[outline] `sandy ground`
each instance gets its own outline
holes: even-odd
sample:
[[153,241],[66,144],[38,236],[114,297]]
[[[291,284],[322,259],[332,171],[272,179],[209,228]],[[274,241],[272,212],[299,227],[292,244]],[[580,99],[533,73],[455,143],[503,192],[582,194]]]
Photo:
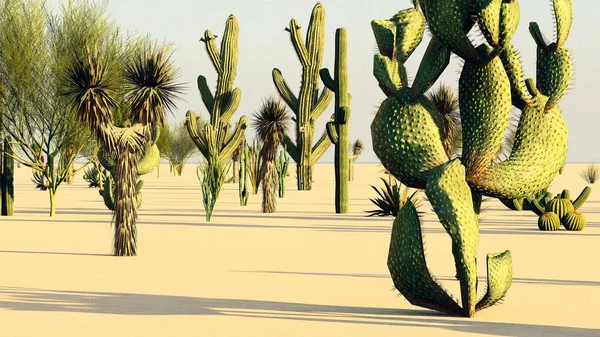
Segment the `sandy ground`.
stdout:
[[[504,303],[479,313],[475,319],[454,318],[412,306],[394,290],[386,264],[392,218],[366,218],[364,211],[372,208],[368,198],[375,194],[368,185],[379,184],[380,166],[363,164],[356,165],[356,181],[351,183],[350,214],[335,215],[333,203],[333,166],[317,165],[313,192],[296,192],[293,178],[289,178],[287,197],[279,202],[277,214],[260,214],[260,197],[252,195],[246,208],[238,205],[236,184],[225,185],[211,223],[206,223],[194,165],[186,166],[183,177],[172,177],[164,165],[159,179],[154,172],[145,176],[144,201],[139,218],[139,256],[131,258],[110,257],[112,235],[111,214],[104,206],[96,189],[89,189],[79,177],[74,185],[64,185],[59,192],[56,218],[48,218],[48,194],[34,189],[29,168],[17,169],[15,217],[0,219],[0,336],[408,336],[600,336],[600,268],[600,193],[597,189],[581,210],[589,217],[585,232],[539,232],[534,213],[508,211],[496,201],[486,202],[481,224],[480,261],[485,261],[485,254],[511,249],[514,262],[514,282]],[[449,238],[425,204],[425,237],[430,269],[457,296]],[[582,165],[570,165],[553,185],[554,192],[567,187],[577,194],[586,183],[577,175]],[[480,264],[479,276],[485,277],[485,265]]]

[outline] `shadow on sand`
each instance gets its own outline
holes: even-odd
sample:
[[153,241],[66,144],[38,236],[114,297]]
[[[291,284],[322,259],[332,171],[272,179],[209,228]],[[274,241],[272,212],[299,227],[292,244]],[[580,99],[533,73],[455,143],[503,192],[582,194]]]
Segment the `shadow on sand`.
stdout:
[[477,333],[495,336],[543,336],[547,337],[570,336],[598,336],[599,330],[581,328],[511,323],[489,322],[445,316],[431,311],[416,309],[399,309],[360,307],[237,299],[215,298],[203,298],[146,294],[70,291],[5,287],[0,287],[0,308],[11,310],[50,312],[67,312],[122,315],[210,315],[246,317],[260,319],[278,319],[311,322],[318,322],[346,324],[382,325],[405,327],[430,328],[444,329],[458,332]]

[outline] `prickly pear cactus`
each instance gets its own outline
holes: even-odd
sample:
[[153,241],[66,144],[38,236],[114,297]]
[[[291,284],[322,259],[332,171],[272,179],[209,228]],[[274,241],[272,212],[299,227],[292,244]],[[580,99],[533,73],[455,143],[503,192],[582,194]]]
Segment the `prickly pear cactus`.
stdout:
[[[479,237],[478,212],[482,195],[499,198],[510,208],[522,209],[524,204],[535,211],[542,210],[551,203],[543,192],[540,198],[530,196],[545,190],[561,168],[566,158],[567,128],[557,103],[566,91],[571,77],[570,57],[563,45],[568,36],[572,16],[570,0],[553,0],[557,27],[556,42],[548,43],[534,23],[530,30],[537,45],[537,84],[531,79],[525,80],[520,59],[510,41],[518,26],[520,17],[518,0],[414,0],[414,7],[401,11],[388,20],[374,20],[371,24],[380,53],[374,57],[373,74],[387,97],[380,106],[371,126],[374,151],[385,168],[406,186],[424,189],[442,225],[452,239],[452,250],[461,293],[460,305],[432,277],[426,265],[418,215],[411,202],[404,205],[394,223],[389,251],[388,266],[395,286],[412,304],[448,313],[471,317],[478,311],[492,306],[504,297],[512,283],[512,257],[510,251],[487,255],[487,291],[477,303],[477,256]],[[439,112],[424,95],[447,68],[452,52],[465,61],[459,79],[459,100],[463,133],[463,151],[460,158],[451,160],[447,157],[441,138]],[[422,40],[426,24],[432,36],[411,87],[404,64]],[[518,124],[515,141],[509,156],[503,160],[497,159],[513,106],[522,111]],[[540,227],[555,230],[560,218],[556,214],[540,217]],[[476,47],[466,34],[474,27],[480,30],[486,41]],[[577,215],[570,212],[569,223],[578,224]],[[572,212],[570,201],[569,206],[559,207]]]

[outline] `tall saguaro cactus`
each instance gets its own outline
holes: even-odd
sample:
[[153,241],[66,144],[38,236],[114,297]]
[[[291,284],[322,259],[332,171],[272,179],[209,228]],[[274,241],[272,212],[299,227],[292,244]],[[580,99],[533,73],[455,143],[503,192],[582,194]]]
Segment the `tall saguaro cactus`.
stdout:
[[[420,221],[412,202],[405,203],[394,223],[388,259],[388,266],[395,286],[412,304],[444,312],[471,317],[479,310],[492,306],[504,297],[512,283],[512,259],[510,251],[487,255],[487,293],[477,302],[478,210],[482,196],[510,199],[524,198],[548,187],[562,166],[566,157],[567,129],[557,103],[565,93],[571,78],[570,55],[563,45],[569,33],[572,17],[570,0],[553,0],[557,31],[556,41],[549,45],[534,22],[529,27],[537,45],[537,86],[532,79],[524,80],[522,65],[510,41],[519,23],[519,5],[517,0],[414,0],[414,8],[403,10],[389,20],[373,20],[372,27],[380,52],[374,59],[374,74],[387,98],[381,105],[371,125],[374,151],[386,169],[408,187],[423,188],[442,225],[451,238],[457,278],[460,284],[462,306],[448,294],[430,274],[424,255]],[[452,52],[465,60],[459,83],[459,93],[463,146],[462,158],[450,160],[444,149],[440,129],[442,125],[435,107],[424,95],[447,67]],[[495,161],[509,121],[511,104],[522,111],[510,155],[500,163]],[[410,87],[404,64],[422,40],[426,24],[433,36]],[[467,34],[476,23],[486,41],[477,48],[472,44]]]
[[335,146],[335,181],[336,185],[335,194],[335,205],[336,213],[346,213],[348,212],[349,150],[349,133],[350,103],[351,96],[348,92],[347,51],[347,36],[345,27],[336,29],[335,60],[335,71],[334,78],[332,78],[328,69],[322,69],[320,72],[321,78],[326,87],[335,93],[335,111],[331,119],[327,124],[327,132],[330,139]]
[[219,52],[215,41],[217,37],[207,29],[201,41],[205,44],[206,50],[217,73],[217,86],[214,95],[208,85],[205,77],[200,75],[197,81],[198,87],[204,104],[210,116],[210,123],[205,124],[203,128],[199,128],[198,118],[192,110],[187,112],[186,126],[191,137],[202,154],[209,163],[218,152],[219,164],[223,166],[228,162],[244,138],[245,130],[247,126],[247,116],[241,116],[234,132],[230,132],[229,121],[237,109],[241,99],[241,90],[233,87],[237,73],[239,25],[234,15],[230,15],[227,20]]
[[321,3],[317,3],[313,8],[305,43],[301,34],[301,27],[295,19],[291,19],[287,28],[293,45],[302,67],[302,78],[299,96],[295,96],[285,81],[280,70],[275,68],[272,73],[274,83],[280,95],[295,115],[293,119],[296,124],[296,144],[287,135],[284,140],[288,152],[292,159],[296,162],[298,190],[310,190],[312,185],[312,168],[332,143],[325,131],[313,147],[313,140],[315,129],[315,123],[328,106],[333,96],[332,92],[325,86],[319,95],[319,72],[321,68],[324,48],[325,16],[325,11]]

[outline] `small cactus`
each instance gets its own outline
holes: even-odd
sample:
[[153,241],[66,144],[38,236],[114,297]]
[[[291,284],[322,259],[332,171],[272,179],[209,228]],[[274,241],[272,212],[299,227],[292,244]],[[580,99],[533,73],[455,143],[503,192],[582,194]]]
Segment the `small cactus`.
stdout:
[[546,212],[539,217],[538,222],[538,228],[542,231],[555,231],[559,230],[561,222],[557,214],[552,212]]
[[545,211],[548,212],[553,212],[557,214],[560,219],[566,214],[574,211],[573,205],[569,199],[563,198],[556,198],[551,200],[546,204]]
[[279,198],[283,198],[285,195],[285,177],[287,176],[290,158],[287,154],[284,146],[284,150],[281,151],[279,156],[276,162],[276,169],[278,180],[278,194]]
[[573,211],[566,214],[561,218],[561,222],[564,227],[568,230],[573,231],[582,231],[586,224],[586,219],[584,215],[576,211]]

